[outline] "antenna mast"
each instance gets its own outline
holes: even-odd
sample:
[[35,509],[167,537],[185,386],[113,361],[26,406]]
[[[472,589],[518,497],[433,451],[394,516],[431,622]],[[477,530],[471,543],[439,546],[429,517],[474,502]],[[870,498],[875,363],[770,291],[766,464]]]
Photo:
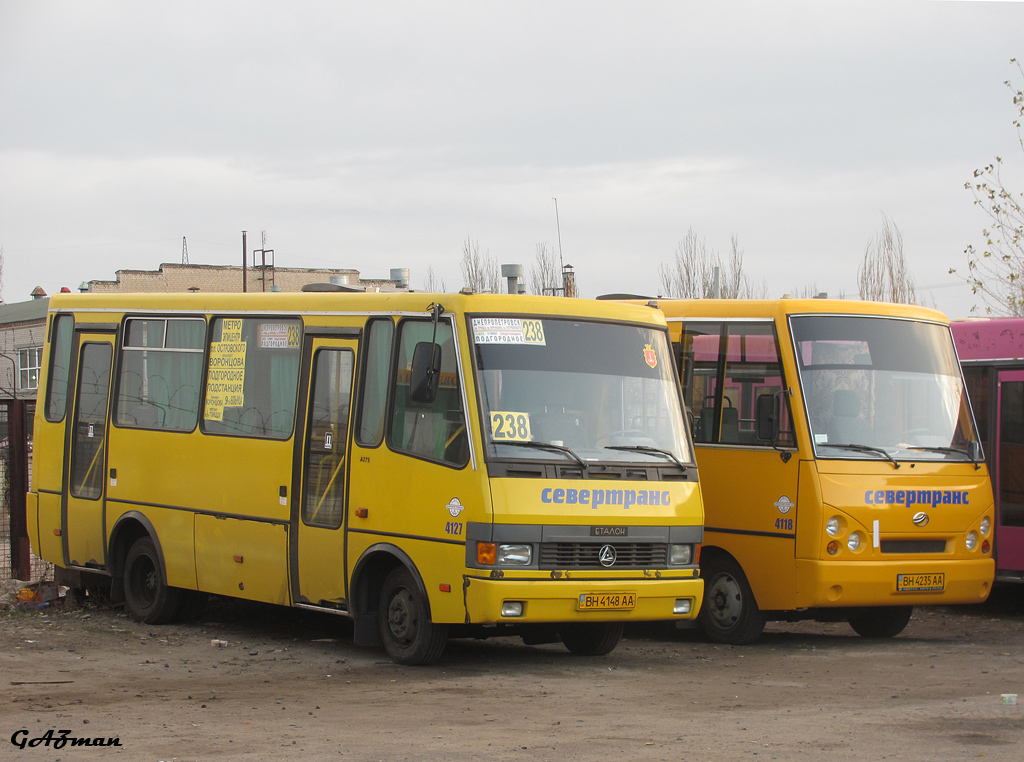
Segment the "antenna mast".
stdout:
[[558,246],[559,252],[560,268],[564,268],[560,235],[560,228],[558,211],[557,202],[557,198],[553,198],[556,215],[556,227]]
[[181,264],[185,265],[189,265],[189,259],[188,254],[186,237],[183,236],[182,251],[182,255]]

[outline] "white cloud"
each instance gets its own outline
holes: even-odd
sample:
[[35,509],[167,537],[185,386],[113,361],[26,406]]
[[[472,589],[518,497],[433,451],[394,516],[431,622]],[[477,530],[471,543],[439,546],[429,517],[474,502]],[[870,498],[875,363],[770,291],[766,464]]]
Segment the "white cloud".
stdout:
[[382,277],[391,266],[409,266],[416,286],[430,264],[450,288],[460,286],[459,255],[467,235],[501,261],[531,262],[537,241],[556,242],[552,197],[558,196],[564,257],[576,267],[584,293],[657,290],[658,268],[691,226],[723,253],[737,235],[749,268],[775,294],[815,283],[822,289],[854,296],[856,266],[885,213],[900,227],[918,283],[934,285],[938,306],[963,314],[968,293],[947,275],[983,225],[962,186],[972,170],[999,154],[1018,157],[1007,80],[1024,16],[1024,4],[905,2],[549,3],[202,3],[163,5],[97,2],[0,5],[0,101],[10,118],[0,121],[0,242],[6,254],[6,299],[24,298],[35,284],[51,291],[124,268],[149,268],[177,260],[186,235],[192,262],[240,261],[240,230],[267,231],[279,265],[339,265]]

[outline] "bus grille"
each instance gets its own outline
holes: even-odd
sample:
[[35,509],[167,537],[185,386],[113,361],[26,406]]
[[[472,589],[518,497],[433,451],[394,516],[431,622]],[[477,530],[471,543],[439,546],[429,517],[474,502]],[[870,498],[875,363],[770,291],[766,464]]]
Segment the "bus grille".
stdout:
[[616,553],[616,562],[610,567],[604,567],[599,560],[600,549],[607,543],[548,542],[541,544],[539,563],[540,569],[642,569],[663,568],[667,566],[667,545],[655,543],[611,543]]
[[880,547],[882,553],[917,553],[921,554],[928,553],[944,553],[946,548],[946,542],[943,540],[881,540]]

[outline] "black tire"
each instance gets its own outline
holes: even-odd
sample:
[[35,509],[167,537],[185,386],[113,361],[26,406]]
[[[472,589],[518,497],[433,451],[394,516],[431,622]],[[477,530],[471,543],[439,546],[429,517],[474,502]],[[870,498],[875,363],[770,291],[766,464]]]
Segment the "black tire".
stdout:
[[872,639],[885,639],[895,637],[903,631],[909,622],[912,614],[913,608],[909,606],[896,606],[894,607],[874,607],[857,610],[849,615],[848,621],[852,628],[862,637]]
[[701,573],[705,580],[704,598],[697,619],[700,628],[707,639],[713,642],[732,645],[745,645],[755,642],[760,636],[767,620],[766,616],[759,608],[744,573],[739,565],[731,557],[718,555],[701,564]]
[[166,585],[166,577],[153,540],[147,536],[136,540],[129,549],[124,563],[124,588],[126,609],[134,620],[150,624],[161,624],[169,622],[176,618],[180,610],[183,598],[183,590]]
[[584,656],[602,656],[611,652],[618,644],[623,634],[625,627],[624,622],[602,622],[598,623],[576,623],[564,626],[559,631],[559,636],[566,648],[573,654]]
[[428,604],[413,575],[405,566],[393,570],[385,580],[379,600],[378,619],[380,634],[387,652],[391,659],[399,664],[413,666],[432,664],[439,660],[446,645],[448,625],[433,623],[430,617]]

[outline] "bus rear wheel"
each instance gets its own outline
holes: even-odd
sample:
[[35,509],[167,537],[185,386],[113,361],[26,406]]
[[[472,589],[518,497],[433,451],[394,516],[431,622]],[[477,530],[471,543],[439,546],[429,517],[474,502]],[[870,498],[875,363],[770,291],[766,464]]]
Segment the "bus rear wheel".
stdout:
[[445,648],[448,625],[433,623],[430,617],[428,604],[413,575],[405,566],[393,570],[385,580],[379,601],[378,618],[380,633],[386,650],[391,659],[400,664],[412,666],[432,664],[439,660]]
[[850,614],[848,618],[849,623],[856,633],[865,638],[876,639],[884,639],[894,637],[902,632],[908,624],[912,614],[913,608],[909,606],[897,606],[893,607],[875,607],[862,609]]
[[126,608],[134,620],[150,624],[162,624],[173,620],[180,610],[183,598],[183,590],[167,586],[162,565],[153,540],[147,536],[136,540],[129,549],[124,563],[124,587]]
[[732,645],[745,645],[755,642],[760,636],[767,620],[766,616],[759,608],[743,571],[734,560],[726,556],[716,556],[701,564],[702,576],[706,579],[703,602],[698,615],[698,623],[706,638],[713,642]]
[[621,622],[604,622],[600,623],[575,623],[564,626],[559,631],[559,636],[566,648],[573,654],[585,656],[602,656],[611,652],[618,644],[624,632],[625,624]]

